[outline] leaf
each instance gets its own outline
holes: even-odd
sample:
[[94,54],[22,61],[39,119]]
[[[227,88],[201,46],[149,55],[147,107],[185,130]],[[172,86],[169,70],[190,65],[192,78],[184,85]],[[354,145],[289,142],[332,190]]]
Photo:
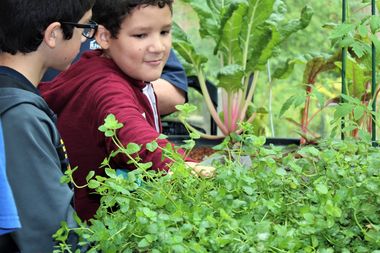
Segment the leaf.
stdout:
[[320,183],[315,186],[317,191],[322,194],[324,194],[324,195],[328,193],[328,187],[324,184]]
[[151,152],[154,152],[159,146],[157,142],[155,141],[151,142],[146,144],[146,149]]
[[349,34],[354,32],[355,30],[355,26],[354,24],[350,24],[344,23],[335,27],[335,28],[329,37],[330,39],[334,39],[341,38],[348,35]]
[[249,69],[252,71],[258,69],[260,55],[264,52],[266,45],[269,45],[273,37],[273,25],[264,22],[272,15],[275,0],[249,0],[249,7],[246,15],[243,20],[242,24],[243,24],[241,31],[241,41],[240,43],[243,47],[243,55],[246,55],[248,60],[247,67]]
[[92,178],[94,177],[95,173],[95,171],[90,171],[87,176],[86,178],[86,182],[87,182]]
[[252,140],[253,140],[252,144],[256,147],[262,147],[266,142],[266,137],[264,136],[251,136],[253,137]]
[[380,25],[380,17],[377,15],[372,15],[369,20],[370,27],[372,35],[373,34],[374,34],[379,31]]
[[341,209],[338,206],[334,205],[334,203],[330,200],[328,200],[326,204],[326,209],[325,207],[326,213],[327,213],[332,216],[335,217],[339,217],[337,218],[341,217],[342,213]]
[[141,146],[135,143],[128,143],[128,144],[125,151],[126,151],[126,153],[130,155],[133,154],[137,153],[141,150]]
[[253,195],[255,191],[252,187],[244,186],[243,189],[246,194],[251,196],[252,195]]
[[287,173],[286,172],[284,168],[279,167],[279,168],[276,169],[276,174],[280,176],[286,176]]
[[151,168],[153,164],[152,162],[149,162],[145,163],[138,163],[138,167],[143,170],[147,170]]
[[248,64],[249,68],[254,69],[263,69],[270,58],[275,55],[280,44],[284,42],[289,36],[296,32],[305,28],[310,22],[313,12],[311,8],[306,6],[302,9],[300,18],[283,23],[279,23],[267,22],[263,24],[256,28],[257,31],[254,35],[255,41],[252,42],[252,50],[253,51],[249,52],[250,58]]
[[362,106],[358,106],[356,107],[355,107],[353,112],[354,116],[354,119],[357,120],[358,120],[364,116],[365,110],[366,108]]
[[111,168],[106,168],[105,171],[106,175],[111,178],[117,178],[117,174],[115,170]]
[[240,45],[240,34],[242,26],[243,19],[246,13],[247,9],[247,2],[241,2],[237,3],[235,2],[229,5],[227,10],[224,14],[221,21],[220,30],[219,40],[217,42],[214,52],[215,55],[219,51],[224,54],[225,60],[234,59],[232,62],[235,63],[241,63],[242,55],[242,49]]
[[99,127],[99,130],[104,132],[104,130],[116,130],[123,127],[123,124],[121,123],[119,123],[114,114],[110,114],[104,119],[104,123],[103,125]]
[[312,91],[312,95],[316,97],[318,101],[319,106],[322,107],[325,105],[325,99],[322,93],[317,90],[319,89],[313,89]]
[[366,26],[362,24],[360,25],[359,25],[357,29],[360,36],[362,37],[366,37],[368,34],[367,26]]
[[299,59],[287,59],[285,63],[281,63],[277,65],[273,72],[272,76],[272,79],[284,79],[288,77],[293,71],[296,63],[304,63]]
[[380,48],[380,42],[379,38],[375,35],[370,35],[371,42],[374,43],[376,49],[379,50]]
[[142,249],[147,248],[150,244],[150,242],[146,239],[145,238],[141,240],[138,244],[138,248]]
[[353,105],[361,105],[361,101],[357,98],[341,93],[343,94],[340,95],[344,100],[345,101],[352,104]]
[[294,102],[295,98],[295,96],[291,96],[291,98],[290,96],[282,106],[279,114],[279,118],[282,117],[285,112],[291,107]]
[[227,93],[237,92],[238,90],[243,89],[242,80],[244,73],[243,67],[239,65],[234,64],[232,65],[228,65],[219,70],[218,74],[217,75],[219,81],[218,86],[226,90]]
[[88,183],[88,187],[91,189],[95,189],[99,187],[100,185],[101,184],[97,181],[92,179],[92,181],[91,179]]
[[284,25],[280,26],[279,30],[281,34],[281,38],[282,42],[284,40],[292,34],[307,27],[309,24],[313,15],[313,10],[310,6],[305,6],[301,11],[300,18],[298,19],[287,21]]
[[307,62],[304,72],[303,78],[303,82],[306,84],[314,84],[316,81],[319,74],[325,71],[328,71],[333,69],[336,68],[335,64],[334,64],[336,60],[336,56],[334,55],[318,55],[316,56],[315,56]]
[[196,144],[196,142],[192,139],[188,140],[184,140],[183,142],[185,143],[181,145],[181,149],[182,148],[186,150],[190,150],[193,149]]
[[336,119],[344,117],[350,114],[354,108],[354,105],[345,103],[343,104],[339,104],[341,105],[337,106],[334,114],[334,118]]
[[354,41],[351,45],[352,49],[355,53],[358,56],[356,57],[362,58],[364,55],[369,54],[370,54],[371,51],[371,47],[366,43],[364,43],[360,41]]
[[372,139],[372,135],[368,132],[363,130],[364,129],[359,129],[359,137],[363,140],[368,143],[370,143]]
[[269,24],[264,24],[258,28],[254,35],[257,36],[255,40],[251,42],[252,45],[248,59],[247,68],[253,70],[261,70],[265,69],[266,64],[268,60],[272,57],[275,51],[275,47],[280,43],[281,36],[276,26]]
[[167,139],[168,137],[168,136],[164,134],[160,134],[157,138],[158,139],[162,139],[160,140],[164,139]]
[[201,138],[201,136],[199,132],[191,132],[189,135],[190,138],[193,139],[197,139]]
[[175,23],[174,23],[172,28],[173,38],[173,46],[178,54],[180,54],[182,58],[190,64],[195,68],[200,69],[202,64],[208,61],[206,57],[202,55],[197,53],[194,47],[190,41],[189,40],[185,32]]
[[221,6],[218,6],[218,8],[213,8],[213,10],[210,9],[210,2],[202,1],[198,1],[184,0],[184,2],[186,2],[190,4],[193,9],[197,14],[199,19],[200,29],[200,34],[202,38],[209,37],[213,38],[217,38],[218,37],[219,25],[219,21],[220,21],[219,17],[221,9]]

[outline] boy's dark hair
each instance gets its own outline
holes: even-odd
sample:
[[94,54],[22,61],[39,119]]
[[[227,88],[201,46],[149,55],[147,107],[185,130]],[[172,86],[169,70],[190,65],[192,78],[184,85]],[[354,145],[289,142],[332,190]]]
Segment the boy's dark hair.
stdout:
[[[12,54],[19,52],[24,53],[29,53],[37,50],[43,39],[45,29],[53,22],[77,22],[82,18],[84,14],[92,8],[95,0],[0,0],[0,52],[6,52]],[[72,37],[74,26],[62,26],[65,40]]]
[[103,25],[111,34],[112,38],[116,38],[121,28],[121,25],[124,20],[133,9],[139,6],[148,6],[150,5],[157,6],[163,9],[167,4],[172,12],[172,6],[173,0],[96,0],[96,1],[93,7],[93,20],[99,24]]

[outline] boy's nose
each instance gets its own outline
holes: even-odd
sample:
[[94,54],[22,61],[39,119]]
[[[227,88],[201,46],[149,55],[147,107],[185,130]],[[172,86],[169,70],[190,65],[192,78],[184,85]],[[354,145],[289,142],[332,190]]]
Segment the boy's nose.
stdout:
[[166,47],[164,42],[160,39],[157,39],[153,41],[149,48],[149,51],[152,52],[160,52],[165,51]]

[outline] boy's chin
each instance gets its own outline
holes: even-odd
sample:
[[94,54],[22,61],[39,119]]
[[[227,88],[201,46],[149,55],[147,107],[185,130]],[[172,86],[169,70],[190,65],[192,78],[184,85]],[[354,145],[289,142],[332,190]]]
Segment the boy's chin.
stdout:
[[152,75],[146,75],[140,78],[137,79],[139,80],[144,80],[146,82],[150,82],[158,80],[161,76],[162,72],[160,74]]

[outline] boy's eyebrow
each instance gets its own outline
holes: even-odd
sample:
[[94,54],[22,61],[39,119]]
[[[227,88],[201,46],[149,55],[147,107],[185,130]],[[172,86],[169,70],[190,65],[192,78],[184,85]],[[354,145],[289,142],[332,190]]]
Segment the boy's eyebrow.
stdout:
[[[148,26],[144,27],[146,26],[136,26],[138,27],[134,27],[133,30],[144,31],[148,31],[152,29],[152,27]],[[160,28],[163,29],[171,29],[172,27],[172,23],[169,24],[165,25],[164,25]]]
[[163,26],[163,28],[167,29],[168,28],[172,28],[172,24],[168,24],[168,25]]

